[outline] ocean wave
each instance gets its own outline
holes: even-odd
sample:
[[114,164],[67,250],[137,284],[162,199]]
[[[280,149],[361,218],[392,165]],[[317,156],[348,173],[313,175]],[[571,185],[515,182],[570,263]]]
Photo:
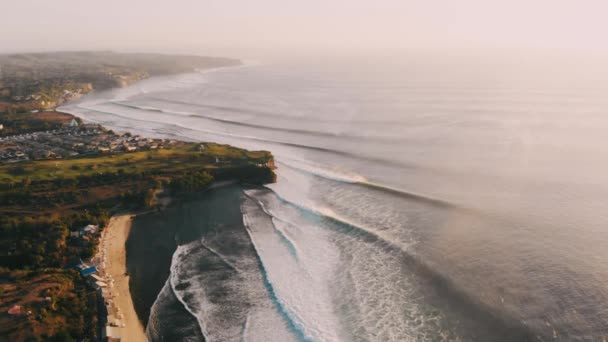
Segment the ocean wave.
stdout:
[[[411,163],[395,160],[384,159],[343,150],[320,146],[309,145],[281,140],[276,140],[250,135],[246,135],[215,131],[199,128],[190,127],[178,124],[171,121],[163,121],[135,118],[131,116],[97,108],[80,105],[76,107],[89,111],[96,112],[134,121],[148,123],[154,123],[161,124],[184,130],[203,133],[218,136],[253,141],[288,147],[292,147],[300,149],[326,153],[349,158],[371,162],[392,167],[406,168],[410,169],[419,168],[419,166]],[[191,137],[183,136],[182,137],[192,140]],[[120,126],[126,128],[131,128],[128,126]],[[82,114],[76,112],[77,116]]]
[[[332,170],[314,163],[307,161],[281,155],[280,160],[275,161],[276,165],[281,165],[302,173],[345,183],[351,183],[366,182],[367,180],[364,176],[351,172],[332,169]],[[303,165],[298,167],[294,164]]]
[[362,176],[352,174],[340,173],[328,170],[323,170],[319,168],[309,168],[299,167],[284,161],[284,158],[276,162],[277,165],[282,165],[298,172],[338,182],[347,183],[369,188],[396,195],[405,198],[419,201],[439,207],[450,208],[465,210],[471,210],[457,204],[447,201],[416,193],[397,188],[368,181]]
[[[174,213],[180,234],[181,243],[173,254],[168,282],[172,289],[173,307],[180,309],[182,320],[189,320],[190,331],[202,337],[200,330],[205,332],[205,341],[241,341],[244,334],[257,340],[261,335],[269,340],[286,341],[295,341],[294,335],[288,328],[287,323],[278,311],[263,281],[257,256],[246,229],[242,224],[241,201],[244,197],[237,186],[214,189],[212,197],[204,196],[195,200],[184,202]],[[169,317],[166,312],[161,308],[162,317]],[[165,327],[170,326],[171,322],[160,322]],[[243,331],[247,325],[247,332]]]
[[198,128],[189,127],[166,121],[161,121],[146,119],[139,119],[123,114],[95,108],[82,106],[78,106],[78,108],[126,119],[139,122],[162,124],[186,130],[204,133],[212,135],[260,142],[289,147],[293,147],[308,150],[328,153],[383,164],[402,167],[412,167],[412,165],[405,163],[367,156],[342,150],[334,149],[325,147],[308,145],[279,140],[270,139],[249,135],[243,135],[224,132],[214,131]]
[[205,244],[203,239],[202,239],[198,242],[200,242],[201,246],[216,256],[226,265],[231,269],[235,271],[240,273],[241,271],[232,263],[224,256],[211,247],[206,244]]
[[[401,137],[377,136],[337,133],[325,131],[318,131],[307,129],[294,128],[264,125],[246,122],[224,119],[208,115],[191,112],[178,111],[153,107],[132,104],[121,101],[108,101],[115,105],[139,110],[179,115],[204,119],[222,123],[236,126],[260,129],[290,133],[303,134],[313,136],[317,136],[335,138],[354,140],[361,140],[391,143],[398,141],[403,140]],[[351,122],[343,122],[347,123]]]
[[163,112],[163,110],[158,108],[153,107],[136,105],[127,103],[123,101],[111,100],[107,102],[118,106],[120,106],[135,109],[146,111]]
[[[432,287],[433,292],[437,294],[445,301],[455,306],[460,310],[466,312],[465,317],[473,317],[491,330],[500,331],[500,336],[509,336],[506,340],[521,340],[530,341],[537,340],[533,331],[526,325],[505,313],[496,311],[480,301],[479,299],[460,288],[451,280],[419,257],[413,248],[413,244],[404,244],[397,242],[372,228],[357,224],[339,216],[327,209],[313,207],[287,199],[272,189],[264,187],[262,191],[268,191],[284,204],[291,206],[309,215],[313,215],[333,224],[335,230],[360,238],[369,243],[373,243],[376,247],[384,249],[392,255],[400,255],[401,259],[416,276]],[[269,210],[268,214],[273,215]]]
[[151,342],[179,340],[182,341],[203,341],[204,338],[200,331],[198,320],[190,314],[178,300],[171,288],[170,281],[168,278],[159,294],[151,307],[150,314],[145,330],[147,340]]
[[190,307],[184,298],[181,292],[177,287],[180,280],[177,276],[178,272],[177,268],[180,267],[180,258],[185,255],[189,253],[193,248],[198,247],[193,244],[186,245],[179,245],[173,255],[172,260],[169,279],[170,283],[170,287],[174,295],[177,299],[190,314],[197,320],[200,329],[205,341],[212,341],[209,333],[205,325],[204,320],[197,314],[196,310]]
[[[285,161],[290,158],[280,158],[277,163],[297,171],[331,180],[354,184],[396,195],[405,198],[423,202],[440,207],[474,211],[473,209],[465,207],[455,203],[443,200],[382,184],[368,181],[362,176],[354,174],[339,173],[334,171],[326,170],[319,168],[305,168],[296,166]],[[409,168],[415,167],[410,164],[389,161],[377,158],[370,158],[344,151],[326,148],[274,140],[253,136],[241,135],[201,129],[183,126],[178,124],[160,121],[156,121],[133,118],[126,115],[116,113],[92,108],[80,107],[81,108],[136,121],[147,122],[154,122],[159,123],[179,129],[174,131],[167,132],[175,136],[181,136],[175,133],[184,130],[188,130],[201,132],[209,134],[241,139],[245,139],[311,150],[329,153],[376,162],[379,162],[391,165],[406,166]],[[165,130],[160,133],[166,133]]]
[[254,248],[256,252],[256,257],[260,266],[263,281],[273,302],[281,315],[287,323],[289,328],[300,341],[314,342],[314,340],[306,333],[304,324],[291,312],[283,301],[278,295],[276,290],[269,278],[267,268],[260,255],[259,248],[248,221],[247,216],[243,211],[243,224]]
[[249,195],[246,191],[243,191],[244,195],[252,200],[257,203],[261,210],[272,219],[272,226],[274,230],[281,239],[288,249],[293,257],[297,260],[298,258],[298,250],[297,245],[286,233],[283,229],[279,229],[275,221],[279,221],[290,226],[296,226],[295,224],[285,219],[279,217],[271,213],[262,202]]
[[[249,109],[233,106],[209,104],[194,103],[186,101],[182,101],[164,98],[154,97],[146,97],[146,99],[169,103],[191,106],[197,108],[211,109],[220,111],[245,114],[261,116],[272,118],[286,119],[288,120],[306,122],[310,122],[311,118],[296,116],[288,116],[268,111]],[[395,125],[403,125],[403,120],[369,120],[353,118],[349,118],[348,120],[341,119],[321,118],[314,118],[315,121],[321,123],[355,124]]]
[[[328,209],[326,208],[316,208],[287,199],[271,188],[265,187],[267,189],[271,192],[282,202],[296,208],[301,211],[319,217],[335,224],[343,230],[355,231],[373,240],[382,242],[385,245],[402,252],[408,251],[412,244],[400,244],[389,237],[375,231],[374,229],[357,224],[337,215]],[[277,217],[268,210],[266,213],[273,217]]]

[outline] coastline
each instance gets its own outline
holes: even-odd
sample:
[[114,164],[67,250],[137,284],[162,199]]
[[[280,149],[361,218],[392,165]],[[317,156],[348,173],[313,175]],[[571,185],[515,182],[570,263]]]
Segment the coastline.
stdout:
[[[207,190],[176,199],[170,206],[161,211],[149,212],[135,217],[127,244],[127,266],[130,277],[130,288],[136,311],[146,325],[146,336],[153,340],[177,341],[184,340],[205,341],[207,328],[201,322],[201,315],[206,317],[205,310],[211,310],[214,320],[204,322],[218,328],[218,324],[226,328],[226,334],[236,336],[232,328],[240,331],[241,324],[223,324],[235,319],[231,310],[236,307],[246,307],[251,304],[243,288],[230,289],[229,284],[242,281],[240,273],[236,273],[224,260],[206,248],[211,247],[214,251],[231,259],[237,260],[245,256],[250,260],[254,260],[254,252],[243,225],[241,212],[242,186],[232,182],[218,182]],[[187,270],[177,265],[195,264],[195,269],[206,273],[205,281],[201,283],[197,273],[183,273]],[[199,304],[199,300],[207,300],[216,304],[203,309]],[[175,253],[185,248],[190,250],[187,254]],[[250,264],[258,268],[256,260]],[[224,296],[229,292],[237,296]]]
[[[46,109],[72,115],[88,123],[100,123],[86,116],[85,112],[73,110],[69,107],[76,105],[76,106],[84,101],[97,98],[103,98],[109,95],[114,95],[116,91],[121,91],[129,93],[129,97],[135,95],[128,90],[138,89],[142,86],[150,83],[155,84],[160,81],[172,80],[194,75],[209,74],[216,72],[220,72],[229,69],[247,68],[261,64],[256,62],[237,60],[237,64],[222,66],[214,66],[202,68],[195,68],[191,70],[170,74],[154,75],[140,79],[132,83],[126,84],[121,86],[117,86],[104,89],[94,90],[78,98],[72,99],[61,104],[51,109]],[[103,126],[116,131],[133,131],[128,129],[120,127],[112,127],[112,125],[102,124]]]
[[[226,188],[241,189],[237,181],[216,181],[203,191],[183,196],[157,196],[156,200],[161,206],[162,210],[140,212],[133,216],[131,227],[125,246],[127,255],[126,262],[129,279],[129,286],[137,315],[147,329],[153,305],[170,275],[170,269],[174,253],[179,245],[191,239],[191,226],[195,226],[204,219],[207,208],[201,204],[215,197]],[[231,205],[234,203],[226,203],[223,205]],[[187,227],[182,226],[187,222]]]
[[[261,183],[272,182],[275,177],[272,171],[274,164],[265,157],[270,153],[263,151],[250,151],[212,143],[205,143],[204,148],[209,150],[186,150],[187,154],[194,154],[205,157],[217,154],[225,157],[220,166],[211,169],[216,180],[202,191],[187,194],[184,201],[175,201],[162,190],[154,188],[153,201],[145,204],[150,210],[140,211],[139,207],[129,205],[131,198],[119,199],[127,203],[126,207],[112,202],[107,205],[103,223],[89,220],[96,227],[107,225],[100,233],[84,233],[70,228],[70,242],[78,247],[89,246],[86,256],[80,255],[81,266],[89,268],[82,260],[98,269],[91,267],[94,273],[81,273],[86,288],[93,296],[86,306],[98,308],[90,315],[100,319],[87,319],[88,322],[96,322],[92,328],[91,336],[119,339],[127,341],[147,341],[147,324],[151,307],[160,293],[170,271],[171,259],[178,243],[173,222],[181,222],[182,215],[176,215],[169,220],[164,220],[173,211],[179,211],[185,208],[186,212],[192,212],[189,208],[196,207],[191,216],[199,218],[205,206],[189,205],[183,203],[198,202],[200,193],[215,192],[218,188],[235,187],[239,183]],[[189,335],[201,340],[200,332],[195,318],[190,315],[181,303],[176,303],[171,312],[179,311],[180,321],[188,325],[179,330],[193,330]],[[155,247],[164,246],[164,251],[154,247],[141,261],[138,257],[130,256],[129,244],[135,240],[141,240],[133,243],[136,247],[161,236],[164,238]],[[63,106],[54,109],[54,113],[67,113],[79,121],[87,118],[83,113],[69,111],[69,106],[83,100],[83,98],[67,102]],[[189,240],[191,226],[199,224],[198,219],[189,221],[189,226],[180,228],[180,237]],[[151,224],[145,224],[148,219],[153,221],[157,220],[166,223],[160,227],[158,236],[150,233]],[[213,160],[208,161],[202,157],[193,161],[191,166],[201,166],[203,171],[208,164],[213,165]],[[62,166],[79,162],[80,157],[65,159],[55,163],[55,168]],[[188,171],[181,172],[172,170],[166,173],[179,181]],[[82,171],[79,166],[65,168],[73,173],[84,173],[93,169]],[[153,279],[161,285],[159,289],[149,285],[145,280]],[[129,189],[126,194],[134,196],[130,191],[136,191],[142,188],[127,187],[121,190]],[[170,146],[165,150],[172,153],[182,145],[176,147]],[[88,239],[94,234],[99,240],[94,243]],[[235,152],[239,155],[244,152],[245,161],[240,157],[233,157]],[[209,68],[204,72],[212,72],[224,68]],[[108,167],[114,166],[116,160],[109,160]],[[138,274],[144,277],[144,281],[139,281]],[[237,217],[239,222],[241,216],[235,214],[233,220]],[[139,239],[135,231],[144,236]],[[180,324],[173,320],[174,328]],[[96,177],[104,172],[94,172]],[[123,192],[116,190],[119,195],[124,196]],[[108,220],[108,213],[113,213],[112,217]],[[132,85],[138,84],[146,80],[140,80]],[[187,321],[182,314],[190,316]],[[178,139],[178,143],[189,144]],[[98,156],[87,156],[85,157],[91,159]],[[256,172],[263,168],[266,172]],[[237,200],[229,205],[238,204]],[[116,134],[110,132],[111,138]],[[172,332],[168,330],[164,336]],[[130,259],[136,260],[129,264]],[[157,258],[159,263],[153,263]],[[175,140],[168,140],[172,144]],[[115,158],[114,154],[108,158]],[[215,164],[219,163],[215,157]],[[145,271],[152,271],[148,275]],[[229,68],[244,66],[238,65]],[[201,69],[195,72],[202,73]],[[108,201],[116,199],[111,197]],[[67,127],[65,122],[62,127]],[[149,144],[152,139],[147,139]],[[166,209],[177,207],[173,210]],[[96,170],[98,164],[94,164]],[[53,174],[47,177],[52,178]],[[95,296],[97,301],[95,306]]]
[[130,277],[127,272],[126,256],[127,252],[126,247],[126,243],[132,227],[133,215],[128,214],[113,215],[103,232],[98,251],[98,255],[100,259],[100,263],[99,270],[110,280],[110,292],[123,326],[119,327],[121,339],[125,341],[143,342],[147,341],[143,325],[136,314],[129,286],[129,281]]

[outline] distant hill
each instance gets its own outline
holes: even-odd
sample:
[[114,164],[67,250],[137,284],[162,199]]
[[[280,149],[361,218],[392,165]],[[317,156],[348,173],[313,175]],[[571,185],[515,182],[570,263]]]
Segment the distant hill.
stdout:
[[226,66],[239,65],[240,61],[234,59],[196,56],[132,53],[117,53],[109,51],[97,52],[70,52],[32,53],[0,55],[0,111],[23,111],[53,108],[70,99],[78,97],[91,91],[126,86],[146,77],[182,73],[202,69]]

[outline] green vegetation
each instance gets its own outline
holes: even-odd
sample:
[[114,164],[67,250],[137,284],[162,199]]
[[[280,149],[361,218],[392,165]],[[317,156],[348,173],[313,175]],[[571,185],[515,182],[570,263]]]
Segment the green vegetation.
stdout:
[[[38,340],[57,341],[96,340],[97,336],[96,324],[97,318],[97,307],[94,291],[89,288],[82,277],[74,270],[50,269],[40,269],[33,271],[12,271],[0,268],[0,277],[3,281],[0,285],[0,310],[4,314],[0,316],[0,336],[10,341],[34,341]],[[12,317],[5,314],[13,305],[19,305],[25,316]]]
[[90,223],[104,226],[113,208],[144,209],[154,205],[156,192],[165,184],[175,193],[194,192],[203,190],[215,180],[234,179],[249,183],[260,184],[274,181],[271,154],[263,151],[251,152],[224,145],[178,143],[176,147],[165,149],[140,152],[105,155],[89,158],[15,163],[0,165],[0,250],[14,251],[8,255],[0,254],[0,266],[16,268],[59,267],[71,256],[90,257],[96,245],[95,239],[85,243],[68,240],[69,233]]
[[[204,191],[214,180],[234,180],[256,184],[274,182],[272,154],[263,151],[251,152],[224,145],[174,142],[172,147],[132,153],[106,154],[74,158],[67,154],[59,156],[67,159],[32,161],[0,164],[0,313],[0,340],[23,341],[99,341],[97,326],[97,296],[80,275],[70,267],[81,259],[88,259],[95,253],[100,235],[112,214],[122,210],[154,210],[156,205],[156,194],[163,188],[175,194]],[[192,56],[176,56],[145,54],[120,54],[109,52],[64,52],[56,53],[0,55],[0,123],[4,126],[0,131],[0,136],[4,136],[56,129],[73,119],[71,115],[50,111],[37,114],[31,111],[52,108],[92,91],[125,86],[150,76],[188,72],[198,69],[240,64],[237,60]],[[100,232],[82,235],[77,232],[87,224],[99,225]],[[6,141],[4,147],[11,149],[19,146],[20,142],[14,139]],[[21,307],[21,314],[9,315],[7,311],[17,305]]]
[[202,171],[204,172],[192,172],[186,173],[182,175],[171,180],[169,184],[172,190],[179,192],[188,192],[199,191],[203,190],[209,186],[213,182],[213,177],[209,173]]
[[[103,155],[90,158],[38,161],[36,162],[0,165],[0,184],[14,184],[27,179],[36,181],[45,180],[73,179],[80,177],[112,173],[129,174],[150,174],[159,175],[164,174],[168,175],[195,170],[206,170],[212,174],[220,174],[231,168],[256,167],[272,162],[272,156],[269,152],[261,151],[251,152],[226,145],[210,144],[183,144],[174,148],[128,153]],[[262,182],[271,182],[273,179],[267,179]],[[198,146],[205,146],[201,151]]]
[[[13,328],[7,334],[19,340],[25,335],[54,341],[95,340],[95,293],[82,283],[82,278],[72,271],[63,270],[76,261],[92,257],[97,247],[100,233],[88,235],[86,239],[74,233],[89,224],[97,225],[103,230],[113,212],[120,210],[150,210],[156,206],[156,193],[164,188],[175,195],[203,191],[215,180],[236,180],[249,183],[260,184],[274,182],[273,159],[269,152],[259,151],[252,152],[225,145],[175,142],[168,148],[130,153],[104,154],[83,158],[21,162],[0,165],[0,272],[0,298],[9,298],[9,302],[19,302],[17,292],[10,290],[11,286],[21,286],[32,281],[27,279],[38,279],[45,284],[59,282],[64,290],[53,292],[52,305],[43,304],[27,305],[33,313],[15,326],[15,321],[2,322]],[[40,274],[51,274],[57,281]],[[27,330],[33,326],[38,327],[36,332]]]
[[0,123],[4,126],[2,130],[0,130],[0,136],[5,136],[23,134],[32,132],[52,130],[61,128],[63,124],[75,119],[79,122],[81,122],[81,120],[69,114],[54,112],[46,112],[32,113],[28,112],[24,113],[16,113],[10,112],[4,113],[0,112]]

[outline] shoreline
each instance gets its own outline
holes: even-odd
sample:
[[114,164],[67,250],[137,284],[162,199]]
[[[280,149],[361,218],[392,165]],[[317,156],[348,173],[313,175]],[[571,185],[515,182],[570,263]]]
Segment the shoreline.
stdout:
[[[222,71],[228,69],[232,69],[245,68],[253,66],[260,65],[260,63],[235,59],[238,63],[233,65],[209,67],[203,68],[197,68],[189,71],[163,75],[156,75],[138,80],[128,85],[99,90],[95,90],[80,97],[66,102],[49,110],[58,112],[68,114],[80,119],[85,123],[91,123],[98,124],[108,129],[118,132],[137,132],[141,135],[147,137],[154,137],[157,135],[146,132],[139,131],[134,127],[127,128],[118,126],[113,126],[107,123],[103,123],[90,118],[82,111],[74,110],[71,106],[77,106],[88,99],[102,98],[109,94],[113,94],[117,91],[127,91],[136,87],[140,87],[142,83],[149,82],[156,82],[165,79],[173,79],[182,76],[206,74]],[[177,137],[164,136],[164,138],[182,140],[180,141],[194,142],[198,140],[183,137],[175,138]],[[133,96],[132,93],[129,97]]]
[[[143,317],[141,311],[150,311],[153,302],[140,303],[140,289],[136,281],[138,277],[137,272],[127,258],[127,254],[130,253],[128,244],[133,244],[128,240],[134,235],[132,231],[134,227],[136,218],[160,217],[167,218],[168,214],[166,210],[185,202],[178,200],[172,196],[168,196],[162,190],[155,193],[155,202],[161,206],[161,211],[146,210],[137,212],[126,212],[114,214],[103,231],[99,243],[96,253],[91,262],[97,265],[99,275],[108,281],[110,295],[112,303],[106,307],[115,309],[115,315],[108,311],[107,323],[99,326],[102,332],[101,336],[105,337],[106,327],[118,334],[119,338],[124,341],[143,342],[148,342],[146,331],[149,317]],[[160,75],[142,79],[123,87],[116,87],[86,94],[80,98],[68,101],[53,109],[53,111],[70,115],[86,122],[93,122],[109,129],[120,131],[131,132],[133,128],[129,129],[108,126],[86,117],[84,113],[70,110],[69,106],[79,103],[85,99],[101,94],[110,93],[118,89],[126,89],[134,87],[143,82],[169,77],[192,74],[211,73],[227,69],[248,67],[252,64],[240,62],[240,64],[227,66],[198,69],[192,71],[170,75]],[[198,194],[199,196],[211,191],[229,187],[238,184],[238,180],[224,180],[213,182],[208,188]],[[148,310],[142,310],[141,304],[145,304]],[[161,293],[158,290],[154,295],[156,299]],[[173,257],[174,248],[168,256]],[[200,202],[200,198],[192,202]],[[177,241],[170,239],[173,244]],[[175,231],[172,235],[174,239]]]
[[[188,196],[176,198],[165,210],[146,213],[135,218],[127,246],[127,266],[131,276],[130,283],[136,311],[146,322],[147,336],[154,340],[177,341],[187,339],[203,342],[205,338],[201,329],[199,318],[189,311],[184,302],[194,306],[190,296],[203,299],[208,295],[215,301],[223,298],[220,283],[206,288],[212,291],[208,293],[195,286],[190,288],[188,284],[196,279],[179,272],[173,283],[168,283],[176,257],[175,253],[179,245],[194,246],[203,237],[207,237],[209,243],[221,253],[225,253],[235,256],[247,249],[242,244],[243,240],[248,241],[245,235],[240,208],[241,185],[231,182],[216,182],[213,186],[201,192]],[[201,272],[212,270],[219,271],[225,275],[229,274],[234,275],[224,262],[213,255],[204,256],[207,250],[199,246],[186,255],[177,255],[178,260],[194,262],[198,257]],[[228,312],[234,302],[220,304],[216,317],[220,320],[231,316]],[[223,283],[224,279],[211,272],[209,280],[215,284],[214,279]],[[239,232],[241,240],[235,239],[231,232]],[[226,239],[217,237],[220,232],[231,237]],[[178,293],[174,292],[173,284],[177,287]]]
[[[98,267],[101,275],[105,276],[109,283],[108,292],[109,292],[118,317],[114,317],[121,322],[120,326],[115,328],[118,329],[121,339],[125,341],[143,342],[147,341],[143,323],[136,314],[129,286],[129,281],[130,277],[127,272],[126,253],[126,243],[130,233],[134,216],[133,214],[120,214],[112,216],[107,226],[103,231],[98,250],[97,257],[99,262]],[[112,316],[110,311],[108,317]]]
[[[85,254],[80,254],[80,268],[89,270],[80,273],[86,284],[86,289],[91,297],[86,306],[99,308],[92,311],[90,320],[86,318],[85,322],[95,321],[91,328],[90,336],[98,336],[104,340],[107,338],[128,341],[147,341],[146,325],[150,315],[145,313],[155,301],[144,301],[143,304],[148,303],[147,307],[142,305],[139,288],[148,286],[148,282],[138,282],[138,278],[141,268],[150,268],[154,272],[158,271],[158,264],[149,263],[150,259],[144,260],[138,265],[130,266],[127,259],[138,259],[129,257],[130,251],[129,246],[135,244],[132,238],[135,231],[139,231],[148,236],[147,231],[135,228],[140,225],[139,218],[151,217],[152,220],[166,217],[171,213],[165,212],[168,208],[179,207],[174,210],[180,210],[182,204],[196,197],[185,192],[183,197],[187,200],[178,200],[165,192],[166,188],[159,191],[155,184],[152,202],[146,202],[140,206],[150,209],[141,211],[139,202],[133,205],[127,203],[126,207],[138,209],[124,209],[121,201],[129,201],[131,198],[111,197],[119,195],[140,196],[140,192],[122,192],[129,187],[118,189],[104,189],[103,196],[107,196],[108,206],[103,208],[106,212],[94,215],[103,215],[103,221],[107,223],[105,229],[97,229],[103,222],[94,220],[100,218],[96,216],[88,220],[97,223],[94,230],[82,230],[78,232],[71,229],[69,243],[81,248],[90,247]],[[219,188],[229,187],[241,182],[258,182],[262,184],[275,181],[276,177],[273,173],[274,165],[270,153],[266,151],[250,151],[213,143],[200,143],[196,150],[193,144],[192,149],[184,150],[187,154],[199,155],[206,158],[193,159],[193,163],[188,165],[193,171],[184,171],[180,169],[167,171],[163,182],[168,182],[167,179],[181,181],[190,172],[199,172],[203,176],[208,171],[199,171],[210,169],[216,181],[210,184],[204,183],[206,188],[194,193],[203,193]],[[71,107],[88,98],[94,98],[95,94],[88,94],[81,98],[72,100],[48,111],[66,114],[72,121],[77,120],[82,124],[81,120],[96,122],[96,129],[102,131],[115,128],[107,124],[87,119],[85,113],[81,113]],[[103,153],[95,153],[91,155],[82,154],[73,158],[73,154],[63,160],[54,163],[56,169],[60,169],[59,164],[69,166],[80,162],[75,160],[83,157],[92,159]],[[97,168],[97,164],[93,164],[84,173],[79,166],[71,168],[65,167],[72,173],[68,176],[75,176],[90,173],[94,176],[104,174],[101,172],[89,171]],[[188,147],[186,142],[200,141],[181,137],[177,140],[168,140],[171,145],[177,141],[181,145],[169,148],[167,153],[174,154],[184,145],[184,149]],[[187,72],[187,74],[212,72],[230,68],[236,68],[246,66],[241,64],[227,67],[217,67]],[[166,76],[155,76],[150,78],[139,80],[126,87],[118,87],[96,93],[102,93],[111,92],[117,89],[133,87],[146,81]],[[208,155],[226,156],[221,164],[215,156],[215,163],[221,166],[207,167],[214,164]],[[148,147],[153,140],[147,138],[147,144],[143,145],[143,150],[136,151],[140,154],[157,147]],[[102,144],[111,142],[113,138],[121,138],[113,133],[109,133],[105,140],[100,139]],[[88,204],[88,188],[83,198],[75,198],[74,202]],[[173,255],[176,246],[168,246],[168,258]],[[176,243],[177,235],[171,234],[168,245]],[[48,181],[55,177],[55,173],[49,173],[43,181]],[[141,132],[143,137],[155,136],[153,132]],[[242,154],[244,158],[238,158],[231,156],[235,151]],[[145,178],[143,172],[140,177],[146,181],[159,179],[152,177]],[[62,127],[67,135],[71,135],[65,122]],[[138,131],[135,126],[118,131]],[[158,254],[158,250],[154,248],[146,257]],[[108,163],[107,167],[111,168],[117,163],[113,161]],[[145,235],[140,242],[149,241]],[[128,152],[127,147],[131,147],[131,142],[123,148]],[[106,221],[108,212],[111,216],[110,221]],[[159,291],[155,291],[154,298],[159,295]],[[208,148],[210,152],[199,153]],[[169,267],[161,273],[170,272]],[[135,197],[135,201],[139,201],[140,197]],[[35,161],[48,159],[31,159]],[[166,77],[174,77],[177,75],[169,75]],[[165,231],[165,226],[159,229]],[[142,189],[136,187],[134,191]],[[173,221],[180,221],[179,217]],[[200,211],[205,208],[196,208]],[[140,265],[147,263],[146,267]],[[140,311],[145,311],[143,316]],[[116,156],[112,153],[111,158]],[[203,177],[202,182],[207,179]],[[157,276],[163,274],[153,274]]]

